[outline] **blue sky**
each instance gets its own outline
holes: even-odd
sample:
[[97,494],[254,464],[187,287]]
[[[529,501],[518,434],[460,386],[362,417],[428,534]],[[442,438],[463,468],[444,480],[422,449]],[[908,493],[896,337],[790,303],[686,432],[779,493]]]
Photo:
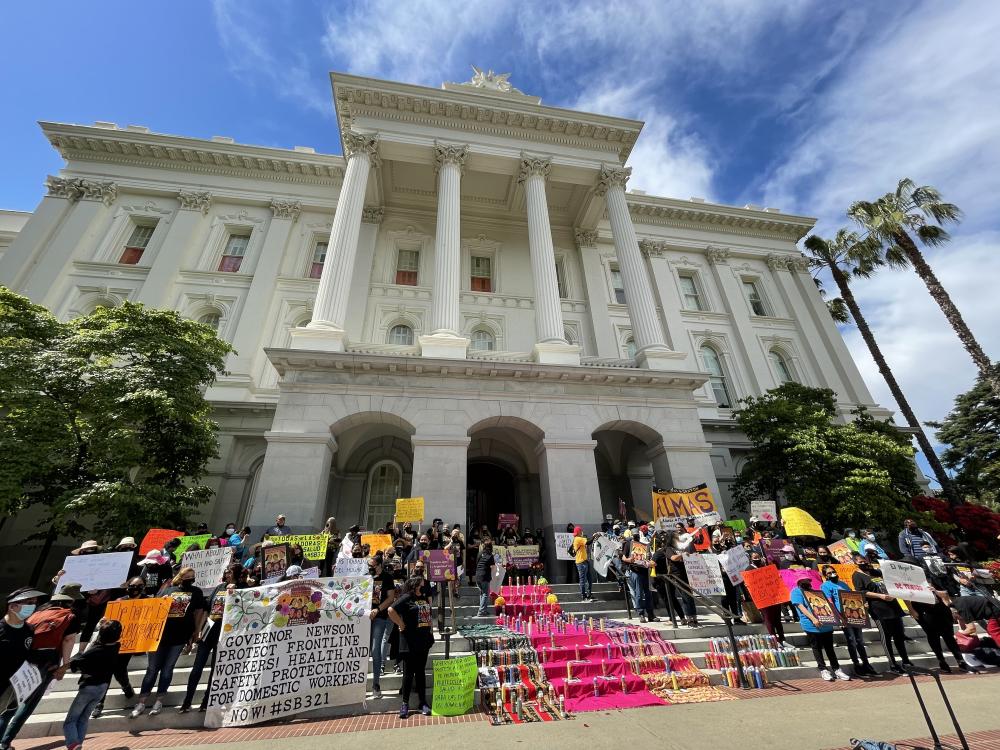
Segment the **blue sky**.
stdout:
[[[989,353],[1000,353],[1000,297],[995,292],[1000,260],[1000,4],[987,0],[946,3],[927,2],[851,3],[832,0],[752,0],[513,2],[469,0],[330,2],[315,0],[218,0],[214,2],[60,3],[57,10],[20,2],[5,7],[6,48],[0,68],[4,177],[0,184],[0,208],[31,210],[41,196],[44,177],[62,164],[34,124],[41,119],[86,123],[98,120],[145,125],[158,132],[204,137],[226,134],[239,142],[288,147],[304,145],[335,154],[339,147],[327,73],[336,70],[432,86],[469,79],[471,64],[511,73],[512,84],[550,104],[644,119],[648,123],[630,160],[635,172],[630,187],[679,198],[698,196],[729,204],[753,203],[818,217],[824,234],[847,222],[842,215],[850,201],[886,193],[903,174],[935,185],[967,212],[950,245],[928,255]],[[856,293],[920,418],[937,420],[973,381],[974,369],[913,273],[895,272],[858,284]],[[844,335],[878,401],[892,403],[855,330]]]

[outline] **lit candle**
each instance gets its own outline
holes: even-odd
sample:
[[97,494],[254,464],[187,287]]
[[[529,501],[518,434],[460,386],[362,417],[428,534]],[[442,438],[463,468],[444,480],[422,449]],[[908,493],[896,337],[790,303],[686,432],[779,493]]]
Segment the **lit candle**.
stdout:
[[676,674],[673,672],[671,672],[671,677],[674,691],[678,690],[678,684]]
[[567,681],[572,680],[572,663],[571,661],[567,661],[566,665],[567,675]]
[[601,670],[602,676],[606,676],[606,663],[604,659],[601,659]]
[[578,644],[574,646],[575,652],[575,659],[576,661],[580,661],[579,648]]

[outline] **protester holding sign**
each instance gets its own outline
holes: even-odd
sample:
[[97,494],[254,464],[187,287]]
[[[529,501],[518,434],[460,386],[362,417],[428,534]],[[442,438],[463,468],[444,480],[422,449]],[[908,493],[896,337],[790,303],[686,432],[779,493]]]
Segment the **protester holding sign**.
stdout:
[[[812,581],[807,578],[799,580],[791,593],[791,602],[798,612],[800,624],[808,639],[822,679],[829,681],[839,680],[848,681],[852,679],[840,668],[833,644],[833,626],[821,622],[814,609],[806,593],[812,591]],[[834,672],[830,672],[824,659],[824,650]]]
[[400,652],[405,658],[402,691],[402,705],[399,712],[400,718],[407,718],[409,711],[409,702],[411,693],[415,686],[421,713],[426,716],[432,713],[426,695],[426,664],[429,651],[434,641],[431,605],[425,593],[426,582],[423,577],[413,576],[405,582],[402,595],[388,609],[388,615],[400,632]]
[[849,655],[852,661],[855,675],[868,676],[877,676],[878,672],[871,666],[864,642],[862,626],[848,624],[841,599],[841,594],[846,591],[850,591],[848,584],[840,580],[838,572],[830,565],[824,565],[820,571],[825,579],[821,587],[822,592],[840,614]]
[[649,548],[649,539],[646,535],[648,528],[645,524],[640,529],[640,535],[636,540],[629,536],[623,544],[621,560],[627,565],[629,588],[631,592],[635,607],[640,616],[640,622],[659,622],[654,613],[649,585],[649,572],[653,564]]
[[854,562],[858,567],[858,571],[854,573],[852,582],[855,591],[864,593],[869,607],[870,614],[876,621],[885,651],[889,659],[890,671],[896,674],[906,674],[897,663],[893,647],[894,645],[904,666],[911,664],[906,648],[904,628],[902,620],[903,612],[896,599],[887,593],[879,571],[874,568],[865,556],[860,553],[855,553]]
[[581,526],[574,526],[573,533],[572,552],[574,556],[574,560],[578,576],[581,596],[583,602],[587,603],[592,602],[590,574],[587,549],[588,541],[584,535]]
[[172,581],[173,585],[163,591],[162,596],[172,601],[158,649],[147,655],[147,669],[143,679],[138,702],[130,714],[130,718],[136,718],[146,711],[146,703],[158,678],[158,688],[155,702],[149,712],[151,716],[161,713],[163,708],[162,701],[170,686],[175,665],[185,647],[190,647],[201,630],[208,612],[209,606],[204,594],[195,584],[195,570],[185,566]]
[[172,577],[172,567],[168,558],[160,553],[159,549],[151,549],[144,558],[137,563],[140,569],[139,578],[143,581],[145,594],[155,596]]
[[373,697],[380,700],[382,696],[380,682],[383,664],[384,645],[388,640],[393,624],[388,615],[388,610],[395,600],[395,582],[393,577],[383,566],[384,558],[376,555],[368,571],[373,580],[373,588],[370,617],[372,621],[371,630],[371,658],[373,674]]
[[754,550],[750,557],[750,568],[743,572],[744,584],[760,613],[767,632],[778,639],[784,648],[785,640],[781,610],[789,595],[783,584],[776,567],[768,562],[759,551]]
[[[935,591],[935,600],[932,605],[919,601],[910,601],[909,605],[912,615],[926,635],[927,640],[938,660],[940,671],[948,673],[952,671],[943,654],[942,641],[947,646],[962,671],[971,671],[963,658],[954,634],[954,624],[951,611],[941,598],[947,596],[946,592]],[[926,566],[927,556],[921,561],[911,557],[904,557],[902,562],[918,566],[923,562]]]
[[[122,689],[124,697],[128,700],[134,699],[135,692],[130,682],[128,668],[133,653],[121,653],[122,644],[119,639],[119,651],[115,657],[112,674]],[[116,600],[120,602],[146,599],[144,582],[141,577],[136,576],[126,582],[126,596]],[[93,708],[91,718],[99,718],[103,711],[107,688]]]
[[667,602],[672,597],[675,611],[683,616],[682,624],[691,627],[698,627],[695,602],[689,593],[674,584],[666,575],[669,574],[687,583],[686,572],[683,563],[683,554],[677,547],[677,536],[671,531],[662,531],[655,536],[655,550],[652,557],[655,569],[658,590]]
[[20,588],[9,594],[6,599],[5,615],[0,623],[0,685],[4,686],[0,693],[0,733],[3,732],[16,711],[18,706],[15,691],[11,683],[11,678],[27,661],[44,664],[44,660],[38,652],[32,652],[33,630],[26,622],[36,609],[38,602],[46,596],[43,592],[29,588]]

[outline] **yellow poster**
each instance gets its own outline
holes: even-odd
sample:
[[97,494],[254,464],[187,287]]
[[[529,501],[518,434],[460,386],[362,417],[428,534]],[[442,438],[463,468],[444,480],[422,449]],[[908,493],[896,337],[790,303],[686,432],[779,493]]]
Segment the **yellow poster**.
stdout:
[[672,490],[668,492],[652,492],[653,514],[655,519],[665,518],[684,518],[697,516],[708,513],[718,513],[718,508],[710,490],[705,483],[694,487],[681,490]]
[[395,522],[399,523],[416,522],[423,522],[424,518],[424,497],[415,497],[413,498],[398,498],[396,501],[396,513]]
[[793,507],[781,508],[781,517],[786,535],[792,537],[808,536],[821,538],[825,537],[822,527],[809,513],[801,509]]
[[298,544],[302,549],[304,557],[308,560],[321,560],[325,559],[330,535],[326,533],[309,535],[294,535],[272,536],[268,538],[276,544]]
[[170,607],[171,600],[166,598],[148,598],[143,599],[115,601],[108,603],[105,613],[105,618],[119,621],[122,625],[121,644],[120,653],[125,654],[144,653],[157,650]]
[[369,552],[373,555],[378,552],[393,547],[393,542],[392,537],[387,534],[361,534],[361,545],[367,544],[370,548]]

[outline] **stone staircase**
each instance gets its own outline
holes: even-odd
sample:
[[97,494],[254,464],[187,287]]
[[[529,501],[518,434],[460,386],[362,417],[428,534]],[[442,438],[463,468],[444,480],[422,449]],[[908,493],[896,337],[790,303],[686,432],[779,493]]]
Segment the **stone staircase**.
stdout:
[[[195,709],[182,715],[177,710],[183,699],[194,655],[181,656],[176,666],[163,713],[154,717],[144,715],[134,720],[127,717],[135,701],[126,701],[117,683],[112,681],[101,717],[90,722],[89,733],[115,731],[144,731],[167,728],[196,728],[203,725],[204,715],[197,711],[210,673],[206,667],[193,703]],[[668,618],[660,611],[661,622],[646,625],[659,631],[711,678],[712,684],[722,684],[720,671],[705,668],[704,654],[708,651],[711,637],[726,637],[727,629],[719,617],[699,608],[700,628],[672,627]],[[552,588],[565,612],[578,616],[628,620],[623,594],[615,583],[594,583],[592,593],[594,602],[582,603],[577,584],[553,584]],[[77,691],[77,676],[70,674],[60,682],[55,682],[19,735],[27,738],[61,735],[63,719]],[[786,640],[800,649],[801,666],[768,669],[769,680],[782,681],[816,677],[816,667],[798,624],[785,624]],[[389,671],[381,676],[382,700],[371,698],[371,671],[369,678],[365,712],[378,713],[398,710],[402,675],[395,673],[391,662],[386,662]],[[462,586],[460,598],[455,603],[455,625],[492,622],[493,616],[478,618],[478,589]],[[923,667],[937,666],[936,657],[931,653],[920,628],[912,619],[906,618],[906,634],[916,641],[907,644],[912,661]],[[888,665],[876,628],[865,629],[866,646],[873,666],[882,673]],[[137,654],[130,662],[130,682],[137,690],[145,671],[146,657]],[[842,665],[850,673],[850,661],[842,631],[835,634],[836,651]],[[469,655],[467,640],[456,634],[450,641],[449,656]],[[431,660],[446,657],[445,639],[437,633],[437,639],[431,651]],[[735,634],[766,633],[762,625],[734,626]],[[335,712],[343,714],[358,713],[358,706],[347,706]],[[429,664],[427,682],[432,685],[431,669]],[[638,624],[638,616],[633,613],[633,622]]]

